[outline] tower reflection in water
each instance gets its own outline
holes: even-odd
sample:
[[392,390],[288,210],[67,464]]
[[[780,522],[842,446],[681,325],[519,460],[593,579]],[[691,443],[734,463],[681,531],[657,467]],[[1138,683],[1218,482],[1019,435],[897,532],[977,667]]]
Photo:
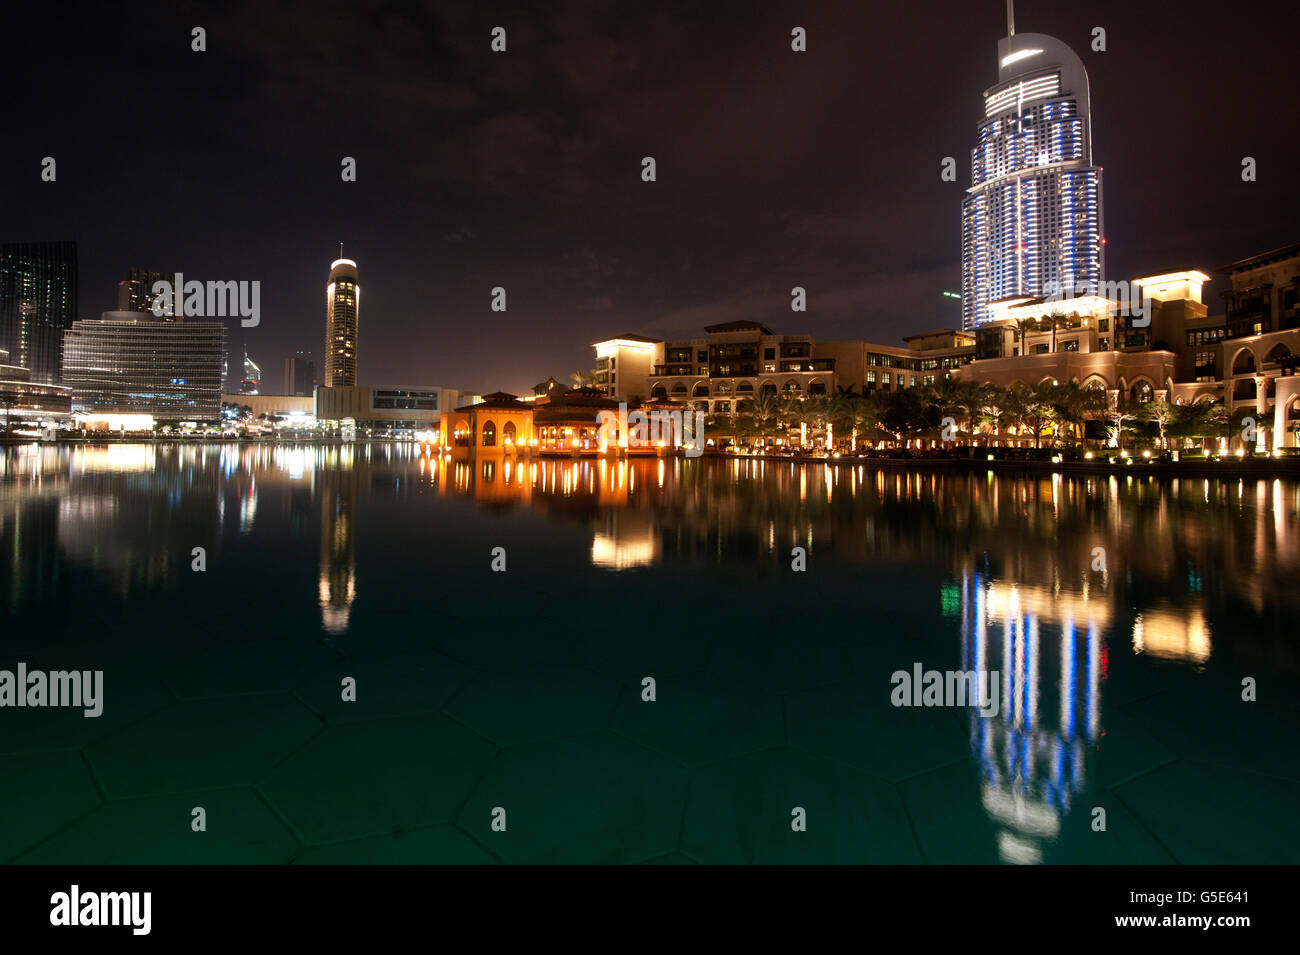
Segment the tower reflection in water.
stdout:
[[1087,780],[1088,764],[1095,756],[1101,736],[1101,693],[1109,663],[1105,637],[1110,628],[1109,594],[1072,594],[986,578],[976,571],[962,575],[961,607],[962,669],[1000,671],[1003,700],[996,716],[985,719],[971,710],[971,751],[980,767],[980,788],[985,810],[998,827],[996,849],[1004,862],[1034,865],[1044,860],[1044,848],[1060,837],[1062,823]]
[[1043,862],[1044,848],[1059,837],[1062,823],[1085,784],[1089,764],[1101,734],[1102,687],[1107,677],[1108,658],[1105,637],[1111,623],[1109,606],[1087,593],[1067,595],[1040,588],[987,579],[978,572],[963,573],[961,597],[962,669],[999,670],[1003,695],[998,715],[984,719],[971,712],[971,747],[980,767],[983,807],[998,827],[998,852],[1004,861],[1028,865]]
[[355,525],[354,520],[358,475],[354,462],[355,449],[350,445],[323,449],[320,453],[319,480],[321,508],[320,553],[318,585],[318,597],[324,631],[334,635],[346,633],[356,595],[356,578],[354,540]]

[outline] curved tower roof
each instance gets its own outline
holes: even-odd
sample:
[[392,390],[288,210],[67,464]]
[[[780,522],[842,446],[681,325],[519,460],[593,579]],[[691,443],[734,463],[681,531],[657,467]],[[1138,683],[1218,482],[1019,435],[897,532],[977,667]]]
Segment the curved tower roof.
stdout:
[[327,287],[327,316],[325,366],[325,385],[329,387],[352,386],[357,385],[357,351],[359,308],[359,277],[356,261],[340,257],[332,262]]
[[1093,165],[1089,82],[1083,62],[1066,43],[1045,34],[1014,32],[1009,10],[1009,34],[998,42],[997,82],[984,91],[982,117],[977,128],[977,142],[971,153],[972,182],[963,201],[963,326],[970,331],[990,318],[989,303],[1016,296],[1051,297],[1097,294],[1105,275],[1100,168]]

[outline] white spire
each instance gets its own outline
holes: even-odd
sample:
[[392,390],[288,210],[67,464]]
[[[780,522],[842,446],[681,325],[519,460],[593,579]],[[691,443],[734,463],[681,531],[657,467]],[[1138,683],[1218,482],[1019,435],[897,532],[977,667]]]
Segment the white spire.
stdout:
[[1015,32],[1014,17],[1013,0],[1007,0],[1008,37],[1014,36]]

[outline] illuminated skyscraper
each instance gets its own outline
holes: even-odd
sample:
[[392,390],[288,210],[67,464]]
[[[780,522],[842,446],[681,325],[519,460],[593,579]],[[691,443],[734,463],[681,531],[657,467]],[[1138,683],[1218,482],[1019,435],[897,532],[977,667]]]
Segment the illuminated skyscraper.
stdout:
[[78,303],[78,261],[75,241],[19,243],[0,245],[0,348],[9,352],[11,363],[29,370],[32,383],[61,383],[63,337],[76,318]]
[[325,381],[326,387],[356,386],[357,350],[359,299],[359,281],[356,261],[340,258],[332,262],[327,289],[327,311]]
[[[128,271],[127,277],[118,283],[118,310],[145,313],[152,313],[153,304],[160,297],[153,292],[155,284],[160,281],[173,281],[173,274],[154,272],[143,269],[133,268]],[[174,309],[170,296],[163,296],[161,317],[171,320],[176,320]]]
[[149,313],[109,311],[99,319],[77,319],[64,337],[62,374],[64,382],[72,389],[72,410],[108,414],[147,414],[161,420],[216,421],[220,415],[226,331],[221,321],[168,322]]
[[998,42],[999,82],[984,92],[984,118],[978,128],[978,143],[972,151],[972,185],[963,201],[963,327],[970,331],[989,318],[988,303],[1015,296],[1047,297],[1059,291],[1067,297],[1099,293],[1104,274],[1101,169],[1092,164],[1089,86],[1083,62],[1065,43],[1042,34],[1015,34],[1010,2],[1008,6],[1009,35]]
[[257,395],[260,391],[261,379],[261,371],[259,366],[252,361],[245,348],[243,363],[243,377],[240,381],[239,394]]

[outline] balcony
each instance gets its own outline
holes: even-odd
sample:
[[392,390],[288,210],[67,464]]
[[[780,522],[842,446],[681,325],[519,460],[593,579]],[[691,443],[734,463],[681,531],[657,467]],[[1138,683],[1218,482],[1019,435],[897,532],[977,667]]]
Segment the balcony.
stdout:
[[653,366],[653,376],[658,377],[685,376],[691,376],[694,372],[694,365],[688,362],[683,363],[657,365]]

